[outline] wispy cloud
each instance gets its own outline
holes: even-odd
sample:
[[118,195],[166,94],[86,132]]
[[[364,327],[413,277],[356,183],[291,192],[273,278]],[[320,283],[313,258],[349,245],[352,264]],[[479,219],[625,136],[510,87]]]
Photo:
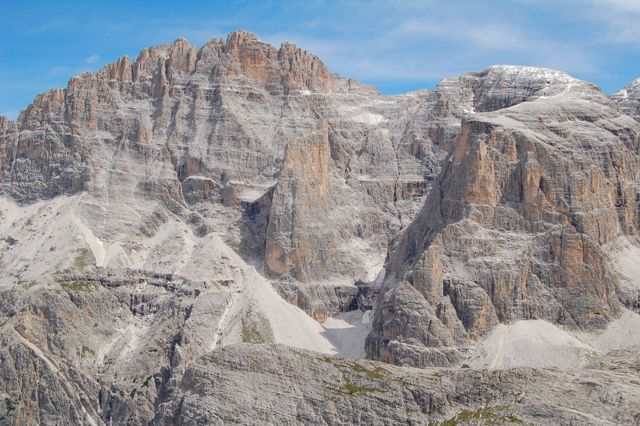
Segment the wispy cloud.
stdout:
[[92,65],[97,64],[100,59],[100,55],[95,54],[85,58],[84,62],[87,64]]
[[63,31],[67,31],[70,29],[78,28],[79,24],[78,20],[72,17],[58,17],[46,21],[37,25],[33,26],[24,26],[22,33],[28,35],[36,35],[46,33],[56,32]]
[[340,10],[329,11],[334,18],[326,24],[324,31],[309,33],[308,28],[316,28],[318,18],[298,22],[290,31],[269,33],[264,38],[271,42],[289,40],[317,54],[335,70],[344,75],[367,81],[431,81],[462,72],[475,70],[497,63],[510,63],[551,67],[582,74],[598,72],[599,64],[589,50],[571,40],[560,40],[549,33],[547,29],[528,21],[527,14],[514,14],[490,3],[452,1],[434,8],[434,2],[393,2],[349,3]]
[[640,14],[640,3],[636,0],[588,0],[586,1],[596,6],[600,6],[613,11],[624,13],[635,13]]
[[574,27],[583,29],[583,44],[594,46],[612,44],[626,44],[631,46],[640,47],[640,1],[636,0],[516,0],[524,4],[534,4],[538,7],[543,8],[555,15],[564,16]]

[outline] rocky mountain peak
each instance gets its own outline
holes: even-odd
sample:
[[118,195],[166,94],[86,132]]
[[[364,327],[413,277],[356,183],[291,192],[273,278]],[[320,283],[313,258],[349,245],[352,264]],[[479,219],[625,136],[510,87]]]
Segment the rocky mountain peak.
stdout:
[[106,65],[102,70],[98,72],[98,77],[110,80],[127,81],[132,81],[133,75],[133,66],[128,56],[126,55],[117,60],[116,62]]
[[146,48],[143,49],[135,60],[133,67],[133,75],[134,81],[141,81],[145,79],[151,78],[153,74],[157,69],[160,61],[166,59],[170,48],[167,44],[154,47]]
[[169,52],[169,56],[166,64],[168,77],[179,76],[193,72],[195,69],[197,58],[197,52],[195,47],[190,44],[185,38],[179,38],[173,43]]
[[226,38],[226,45],[227,49],[239,48],[243,48],[248,46],[263,45],[269,46],[268,44],[263,42],[255,33],[243,30],[237,30],[228,34]]
[[626,114],[640,121],[640,78],[630,83],[622,89],[611,96],[611,99],[620,106],[621,110]]
[[319,91],[324,92],[331,91],[331,82],[330,73],[328,69],[318,57],[290,43],[283,43],[278,52],[278,59],[281,63],[282,71],[286,80],[286,84],[290,89]]
[[451,303],[468,336],[482,336],[497,324],[516,320],[540,318],[576,329],[593,330],[604,328],[626,308],[637,309],[638,285],[616,275],[607,259],[606,247],[636,238],[640,229],[640,188],[637,171],[640,128],[632,119],[621,114],[597,87],[559,72],[547,69],[499,66],[445,81],[435,90],[440,102],[466,112],[441,172],[421,211],[403,234],[387,265],[388,296],[383,300],[391,306],[406,292],[400,288],[407,281],[421,293],[425,304],[430,302],[436,315],[427,309],[420,319],[438,325],[430,335],[418,337],[421,344],[405,343],[406,335],[398,331],[399,339],[379,347],[378,343],[390,337],[389,326],[406,320],[409,314],[396,307],[384,305],[376,312],[369,354],[382,360],[412,355],[413,362],[430,363],[444,352],[442,348],[430,348],[434,340],[453,339],[460,335],[457,328],[441,331],[453,321],[437,312],[452,312],[444,306]]
[[455,99],[455,103],[463,107],[466,111],[485,112],[494,111],[514,106],[520,103],[563,94],[571,92],[580,92],[599,93],[599,89],[594,85],[579,80],[563,72],[545,68],[505,65],[494,65],[480,72],[467,73],[461,76],[447,79],[438,84],[436,90],[447,97]]
[[330,72],[318,57],[289,43],[283,43],[279,50],[268,44],[261,41],[255,34],[244,31],[238,31],[229,34],[223,51],[230,57],[230,63],[225,65],[231,70],[229,75],[235,77],[241,75],[253,80],[261,82],[266,85],[281,84],[286,93],[293,90],[329,91],[331,87]]

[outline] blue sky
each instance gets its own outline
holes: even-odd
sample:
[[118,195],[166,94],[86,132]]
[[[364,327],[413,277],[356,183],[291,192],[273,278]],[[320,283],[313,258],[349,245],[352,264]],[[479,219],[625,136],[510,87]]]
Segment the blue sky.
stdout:
[[371,84],[384,93],[397,93],[420,88],[431,88],[444,77],[481,69],[493,64],[511,64],[553,67],[598,84],[609,94],[640,76],[640,0],[521,0],[323,1],[319,0],[297,1],[149,1],[29,0],[17,2],[5,0],[0,15],[0,114],[13,118],[39,93],[57,87],[64,87],[69,77],[82,72],[97,70],[127,53],[132,59],[144,47],[171,42],[181,35],[199,46],[215,36],[219,38],[238,28],[255,32],[264,40],[277,46],[288,40],[320,56],[333,72]]

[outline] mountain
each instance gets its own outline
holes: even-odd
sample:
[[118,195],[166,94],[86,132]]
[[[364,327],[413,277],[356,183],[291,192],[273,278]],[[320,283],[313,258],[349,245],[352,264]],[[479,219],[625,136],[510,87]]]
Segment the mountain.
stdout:
[[624,113],[638,120],[640,117],[640,113],[638,109],[640,96],[640,78],[632,82],[622,89],[614,94],[611,97]]
[[[594,331],[603,328],[626,308],[637,310],[640,295],[637,274],[630,284],[614,275],[621,272],[607,261],[607,254],[615,261],[630,256],[624,250],[615,254],[614,246],[630,244],[637,259],[637,238],[640,227],[638,158],[640,127],[595,87],[555,71],[496,66],[482,73],[445,81],[435,90],[462,93],[461,86],[470,90],[459,102],[468,107],[469,115],[463,119],[459,137],[419,214],[401,236],[387,263],[386,293],[375,314],[374,331],[368,341],[368,356],[390,362],[410,357],[417,366],[458,361],[449,347],[466,345],[468,340],[483,336],[497,324],[523,320],[542,319],[571,329]],[[420,303],[418,308],[407,313],[407,307]],[[411,324],[425,324],[408,332]]]
[[[98,71],[73,77],[66,87],[40,95],[13,122],[0,117],[0,399],[5,401],[0,424],[51,423],[123,424],[298,423],[320,424],[473,421],[601,424],[637,421],[638,384],[624,375],[638,368],[640,312],[640,128],[636,84],[609,98],[595,86],[558,71],[530,67],[497,66],[442,81],[435,89],[385,97],[369,86],[332,74],[319,58],[290,44],[275,48],[240,30],[197,48],[185,40],[143,50],[133,62],[126,56]],[[564,397],[566,386],[581,398]],[[606,401],[620,395],[616,408]]]

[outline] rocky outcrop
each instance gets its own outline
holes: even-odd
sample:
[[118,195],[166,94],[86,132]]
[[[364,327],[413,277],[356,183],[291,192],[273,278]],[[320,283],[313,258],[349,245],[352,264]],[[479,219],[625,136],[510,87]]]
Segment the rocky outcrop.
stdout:
[[[517,79],[531,92],[500,88],[501,77],[491,77],[494,69],[478,75],[485,78],[473,93],[474,107],[484,111],[507,106],[492,112],[470,114],[463,121],[461,131],[421,212],[403,234],[387,265],[387,288],[394,293],[396,284],[408,280],[419,292],[424,306],[416,310],[423,322],[434,317],[429,309],[442,297],[453,309],[470,337],[483,336],[495,323],[526,319],[541,319],[575,328],[590,330],[600,328],[619,314],[622,305],[616,289],[616,280],[605,260],[601,247],[625,235],[638,235],[638,157],[634,149],[640,130],[635,122],[612,107],[606,97],[593,87],[557,73],[533,72],[530,83],[525,78],[527,69],[519,71]],[[404,318],[403,301],[391,307],[378,306],[374,330],[369,339],[393,343],[405,338],[401,327],[391,334],[383,325]],[[438,318],[430,336],[418,339],[425,348],[440,336],[442,327],[451,321]],[[488,85],[500,100],[483,100]],[[371,343],[369,356],[386,359]],[[547,86],[539,89],[540,75]],[[455,330],[450,330],[450,340],[459,333]]]
[[123,271],[106,273],[89,269],[83,274],[56,274],[57,283],[52,283],[48,289],[34,288],[2,291],[3,302],[0,306],[0,332],[2,368],[0,374],[0,397],[3,401],[0,419],[9,424],[42,423],[150,423],[154,417],[155,406],[163,402],[173,381],[180,377],[186,365],[214,347],[220,331],[213,325],[219,322],[231,297],[231,289],[212,283],[193,282],[186,278],[168,274]]
[[367,305],[364,299],[363,289],[351,284],[318,283],[311,285],[307,283],[302,283],[292,280],[278,280],[274,282],[274,287],[282,298],[288,302],[301,308],[311,317],[322,323],[328,318],[344,312],[354,311],[358,309],[366,310],[371,308],[371,304]]
[[267,272],[281,276],[290,275],[300,281],[307,281],[312,277],[320,277],[331,272],[335,249],[332,245],[336,241],[331,235],[332,230],[321,226],[327,214],[329,197],[329,167],[330,149],[326,122],[320,130],[320,135],[308,141],[301,140],[289,144],[285,149],[283,165],[273,197],[267,230],[265,259]]
[[627,115],[637,120],[640,120],[640,78],[632,82],[619,91],[612,95],[611,98],[621,109]]
[[[160,424],[201,424],[205,423],[274,424],[300,423],[311,424],[428,424],[526,423],[548,425],[578,422],[582,424],[633,423],[639,414],[637,409],[638,399],[631,376],[619,376],[620,372],[632,372],[638,358],[622,353],[606,359],[595,370],[571,371],[520,369],[497,371],[463,369],[419,370],[361,361],[356,362],[335,358],[321,358],[307,352],[296,351],[283,347],[237,345],[209,354],[192,364],[186,372],[172,401],[161,409]],[[612,394],[620,402],[611,405]],[[250,410],[238,409],[251,406]]]
[[225,55],[232,60],[226,61],[227,75],[236,78],[241,75],[251,80],[259,82],[271,90],[281,92],[285,94],[294,93],[303,90],[326,92],[330,91],[332,86],[330,73],[324,64],[315,56],[289,43],[283,43],[278,51],[269,45],[262,42],[255,34],[243,31],[237,31],[229,35],[223,49]]
[[463,352],[457,348],[465,343],[467,334],[449,300],[439,295],[439,301],[432,305],[412,286],[406,283],[397,286],[385,293],[378,303],[373,323],[373,331],[367,338],[365,345],[368,357],[393,364],[421,367],[436,365],[441,366],[455,366],[461,361]]

